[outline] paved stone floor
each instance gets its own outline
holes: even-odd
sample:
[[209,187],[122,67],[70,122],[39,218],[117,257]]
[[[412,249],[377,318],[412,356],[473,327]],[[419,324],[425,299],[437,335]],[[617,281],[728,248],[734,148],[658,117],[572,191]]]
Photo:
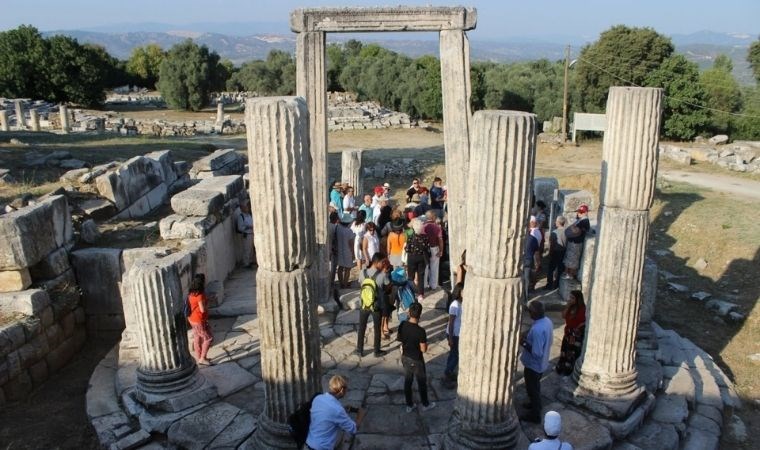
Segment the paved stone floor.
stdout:
[[[225,282],[225,302],[211,310],[214,342],[209,354],[213,366],[200,368],[201,373],[218,388],[220,400],[212,403],[198,406],[164,420],[156,420],[145,415],[123,395],[133,389],[136,362],[117,361],[116,352],[112,352],[95,371],[88,394],[88,413],[102,441],[114,448],[132,448],[143,444],[147,448],[246,448],[264,404],[264,385],[261,378],[259,343],[259,324],[256,312],[254,272],[240,269]],[[422,326],[428,331],[429,346],[426,358],[430,399],[438,406],[426,412],[416,411],[407,414],[404,407],[403,380],[399,345],[394,339],[382,341],[386,356],[374,358],[372,350],[372,322],[368,327],[363,358],[355,355],[359,310],[339,310],[334,302],[320,306],[319,322],[322,345],[323,389],[332,374],[341,374],[349,378],[349,391],[342,401],[345,405],[367,408],[367,415],[356,436],[343,442],[341,449],[396,449],[439,448],[456,398],[456,390],[445,388],[442,379],[448,348],[445,336],[446,314],[444,292],[440,289],[427,295],[423,302]],[[653,416],[660,412],[659,421],[647,421],[639,433],[628,438],[628,442],[614,444],[619,449],[678,448],[680,439],[688,439],[687,419],[691,420],[687,400],[696,409],[694,384],[683,388],[680,383],[670,383],[675,391],[659,396]],[[552,372],[543,378],[544,411],[554,408],[563,414],[564,428],[562,438],[571,442],[576,449],[609,448],[614,442],[606,428],[557,402],[556,394],[564,380]],[[671,369],[670,378],[688,376],[677,371],[688,357],[676,334],[661,330],[666,348],[663,357]],[[556,292],[540,295],[551,306],[548,315],[555,325],[552,361],[558,356],[563,324],[557,309],[562,304]],[[542,435],[541,426],[522,422],[522,449],[531,440]],[[341,301],[352,308],[358,306],[358,289],[342,290]],[[527,401],[520,368],[514,403],[519,405]],[[714,396],[702,402],[712,406],[719,419],[724,404],[717,390]],[[658,384],[662,378],[662,369],[657,361],[653,376]],[[522,327],[526,330],[531,319],[524,313]],[[642,379],[648,375],[646,369],[641,365]],[[139,418],[139,424],[128,416],[125,412]],[[712,439],[715,429],[706,435]],[[708,387],[719,389],[714,383]]]

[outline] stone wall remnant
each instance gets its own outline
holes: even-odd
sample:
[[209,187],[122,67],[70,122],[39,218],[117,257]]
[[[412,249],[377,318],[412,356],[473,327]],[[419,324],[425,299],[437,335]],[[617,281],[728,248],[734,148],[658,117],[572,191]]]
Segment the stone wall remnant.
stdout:
[[[252,439],[256,448],[289,448],[293,445],[287,426],[288,415],[320,389],[320,350],[314,280],[315,260],[315,219],[311,203],[313,199],[312,158],[309,147],[309,113],[305,99],[296,97],[250,98],[246,103],[249,160],[258,163],[249,165],[251,202],[258,206],[252,209],[255,227],[254,239],[259,267],[256,276],[256,294],[261,335],[261,364],[265,390],[265,408],[258,421],[258,428]],[[281,189],[286,185],[293,188],[286,190]]]
[[[460,366],[469,368],[460,372],[455,411],[447,437],[447,448],[489,449],[515,447],[521,432],[513,404],[523,298],[526,287],[522,275],[522,251],[529,215],[536,146],[536,115],[514,111],[479,111],[474,114],[472,124],[472,150],[468,179],[468,197],[489,197],[484,200],[506,214],[493,216],[467,230],[468,278],[464,294],[471,302],[463,319],[460,343]],[[477,207],[471,203],[468,214],[479,215]],[[482,239],[484,233],[491,238]]]

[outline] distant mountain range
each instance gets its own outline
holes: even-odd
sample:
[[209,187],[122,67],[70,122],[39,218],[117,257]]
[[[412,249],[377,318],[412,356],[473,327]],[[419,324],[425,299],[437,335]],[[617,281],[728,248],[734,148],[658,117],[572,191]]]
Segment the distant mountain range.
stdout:
[[[254,59],[263,59],[273,49],[295,52],[295,35],[280,23],[259,22],[247,23],[200,23],[184,25],[177,31],[178,26],[159,23],[119,24],[83,30],[63,30],[44,32],[45,35],[64,34],[75,38],[82,42],[102,45],[113,55],[121,59],[128,58],[133,48],[152,43],[167,48],[189,37],[238,64]],[[746,57],[749,45],[758,37],[753,34],[700,31],[689,34],[677,34],[671,36],[677,51],[704,68],[710,67],[715,57],[721,53],[729,55],[734,63],[734,75],[740,83],[749,84],[754,82]],[[541,38],[505,38],[498,40],[471,40],[471,55],[473,59],[500,62],[524,61],[545,58],[552,60],[562,60],[566,44],[572,45],[573,54],[577,54],[582,45],[597,39],[572,36],[549,36]],[[438,43],[433,33],[421,35],[414,33],[415,39],[402,39],[400,34],[385,35],[379,34],[329,34],[328,42],[342,42],[352,38],[376,43],[391,50],[415,57],[427,54],[438,55]],[[224,33],[209,31],[224,29]]]

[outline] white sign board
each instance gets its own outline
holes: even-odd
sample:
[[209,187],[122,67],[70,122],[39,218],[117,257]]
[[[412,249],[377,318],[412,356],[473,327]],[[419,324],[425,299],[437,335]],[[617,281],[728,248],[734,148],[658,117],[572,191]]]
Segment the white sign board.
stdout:
[[576,131],[606,131],[606,114],[580,113],[573,113],[572,142],[576,142]]

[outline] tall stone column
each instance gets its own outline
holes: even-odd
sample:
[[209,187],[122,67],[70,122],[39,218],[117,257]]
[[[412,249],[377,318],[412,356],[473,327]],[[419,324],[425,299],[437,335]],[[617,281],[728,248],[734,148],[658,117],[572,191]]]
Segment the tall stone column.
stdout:
[[4,132],[10,131],[8,115],[7,110],[3,109],[0,109],[0,131],[6,131]]
[[327,152],[327,113],[325,32],[299,32],[296,43],[297,95],[305,99],[309,114],[310,125],[309,129],[310,151],[313,165],[312,174],[312,188],[313,200],[311,204],[314,215],[316,234],[316,254],[315,277],[317,289],[317,301],[324,302],[329,299],[332,282],[329,278],[330,272],[330,237],[327,232],[328,217],[327,213],[328,207]]
[[70,130],[70,119],[67,106],[63,104],[59,106],[59,116],[61,124],[61,129],[63,134],[68,134]]
[[17,129],[22,130],[26,130],[26,123],[24,113],[23,105],[22,101],[18,99],[14,101],[15,107],[16,121]]
[[139,358],[140,364],[137,370],[136,398],[150,409],[165,411],[178,411],[212,399],[216,396],[216,388],[205,381],[198,372],[196,364],[189,352],[187,333],[187,319],[184,314],[183,307],[186,300],[182,292],[180,268],[183,264],[177,262],[178,257],[147,260],[136,263],[130,271],[128,278],[133,296],[134,313],[137,320],[139,340]]
[[259,162],[250,166],[250,198],[258,207],[253,212],[255,228],[254,239],[259,267],[257,273],[256,294],[261,331],[261,357],[262,375],[265,385],[265,407],[259,419],[253,442],[256,448],[296,448],[287,428],[287,416],[319,390],[321,376],[319,339],[314,281],[315,259],[315,220],[313,208],[312,156],[309,149],[309,113],[305,100],[297,97],[250,98],[246,104],[246,121],[249,161]]
[[341,157],[341,182],[347,182],[350,186],[354,187],[354,194],[360,202],[364,193],[362,185],[361,176],[362,152],[361,150],[347,150],[342,152]]
[[467,214],[480,219],[467,227],[466,240],[470,268],[464,294],[467,311],[464,315],[460,340],[460,367],[467,367],[460,373],[456,405],[445,448],[456,449],[462,448],[475,449],[512,448],[517,444],[520,432],[513,405],[513,393],[517,363],[524,282],[522,278],[522,251],[528,222],[536,143],[536,115],[514,111],[480,111],[474,114],[472,125],[472,150],[468,176],[459,178],[467,179],[467,198],[480,198],[502,214],[482,214],[475,203],[470,204]]
[[645,259],[641,293],[641,303],[636,347],[639,354],[643,351],[655,351],[658,347],[658,343],[655,331],[652,324],[655,310],[657,291],[657,284],[659,275],[657,263],[649,258]]
[[[649,213],[655,188],[661,108],[662,90],[657,88],[611,87],[607,103],[607,129],[604,135],[599,227],[594,270],[591,284],[587,331],[582,357],[576,364],[574,377],[578,384],[573,393],[573,402],[610,421],[624,422],[647,396],[644,389],[637,381],[635,342],[640,310],[642,280],[649,227]],[[619,436],[627,434],[631,427],[627,425],[613,429],[613,434]]]
[[217,104],[216,122],[215,123],[217,127],[222,127],[224,123],[224,105],[220,98]]
[[31,130],[36,132],[40,131],[40,124],[39,113],[38,113],[37,109],[32,108],[31,110],[30,108],[30,124]]
[[441,30],[439,35],[440,43],[442,93],[446,171],[446,182],[448,190],[448,200],[447,209],[449,228],[449,243],[452,274],[456,266],[461,263],[461,256],[465,248],[465,232],[467,221],[465,194],[466,186],[462,173],[467,173],[470,153],[470,132],[469,128],[471,119],[470,100],[471,89],[470,84],[470,72],[469,41],[464,30]]

